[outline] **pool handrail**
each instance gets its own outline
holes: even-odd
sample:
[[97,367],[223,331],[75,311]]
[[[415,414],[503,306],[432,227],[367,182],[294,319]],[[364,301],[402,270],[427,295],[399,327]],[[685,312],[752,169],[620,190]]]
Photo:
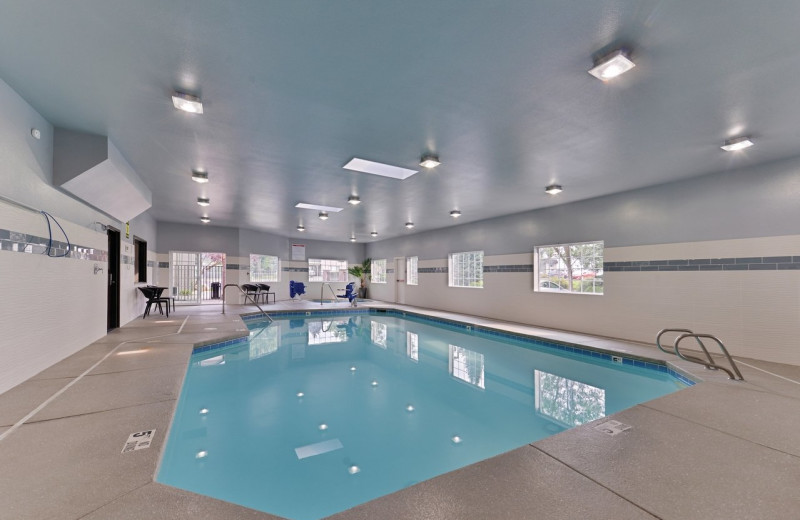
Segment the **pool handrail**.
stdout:
[[269,319],[270,323],[274,321],[269,315],[266,311],[264,311],[251,295],[243,290],[238,284],[230,283],[223,286],[222,301],[222,314],[225,315],[225,291],[227,288],[232,286],[237,288],[245,297],[245,303],[249,297],[253,303],[265,317]]
[[[662,352],[675,355],[684,360],[687,361],[704,365],[707,369],[714,370],[721,370],[728,374],[730,380],[735,380],[744,381],[743,376],[721,340],[712,334],[696,333],[688,329],[667,328],[658,332],[656,339],[656,345]],[[701,338],[711,339],[717,343],[731,367],[732,371],[716,363],[715,362],[702,341]],[[680,351],[679,346],[680,342],[689,337],[694,338],[706,356],[707,361],[697,357],[687,355]],[[682,333],[675,339],[673,346],[673,351],[668,351],[663,348],[660,341],[663,334],[668,332],[678,332]]]

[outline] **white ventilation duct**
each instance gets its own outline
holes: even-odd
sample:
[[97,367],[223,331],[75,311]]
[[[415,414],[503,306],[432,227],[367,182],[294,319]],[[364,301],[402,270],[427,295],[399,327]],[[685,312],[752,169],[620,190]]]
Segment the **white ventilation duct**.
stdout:
[[128,222],[152,206],[152,193],[113,144],[108,137],[69,130],[56,128],[54,134],[54,160],[53,164],[54,184],[122,222]]

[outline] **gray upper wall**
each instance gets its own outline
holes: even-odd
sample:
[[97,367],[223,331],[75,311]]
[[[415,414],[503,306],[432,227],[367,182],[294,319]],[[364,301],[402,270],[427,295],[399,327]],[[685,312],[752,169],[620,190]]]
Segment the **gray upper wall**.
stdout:
[[479,221],[379,242],[367,244],[366,254],[373,258],[388,258],[402,256],[417,256],[421,259],[446,258],[449,253],[482,249],[487,255],[510,254],[530,252],[535,245],[602,240],[610,247],[787,235],[800,233],[800,157],[755,167],[713,174],[686,180],[493,219]]
[[220,252],[233,256],[245,257],[251,254],[261,254],[278,256],[282,260],[291,260],[291,244],[304,244],[306,248],[306,258],[322,258],[346,260],[350,263],[359,263],[364,259],[365,249],[363,244],[294,239],[268,233],[251,230],[216,226],[182,224],[163,222],[158,222],[157,229],[158,252],[183,251]]

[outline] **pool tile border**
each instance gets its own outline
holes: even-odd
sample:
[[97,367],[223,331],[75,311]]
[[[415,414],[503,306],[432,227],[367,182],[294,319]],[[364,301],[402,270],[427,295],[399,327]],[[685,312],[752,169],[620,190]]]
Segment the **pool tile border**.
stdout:
[[[665,362],[635,356],[628,354],[616,353],[577,344],[549,340],[526,334],[509,332],[481,325],[476,325],[450,319],[434,317],[414,312],[394,309],[372,308],[364,308],[358,309],[348,308],[344,309],[328,310],[278,311],[270,313],[271,317],[282,318],[345,315],[354,314],[384,314],[405,317],[409,315],[419,320],[453,327],[466,332],[476,332],[491,336],[514,340],[534,346],[554,349],[560,351],[612,362],[612,357],[621,358],[623,366],[631,366],[668,374],[687,386],[692,386],[698,382],[688,374]],[[262,313],[253,313],[239,316],[246,322],[263,319]],[[200,350],[196,348],[194,352],[199,352],[230,345],[230,341],[222,343],[207,345]],[[246,337],[234,341],[245,341]]]

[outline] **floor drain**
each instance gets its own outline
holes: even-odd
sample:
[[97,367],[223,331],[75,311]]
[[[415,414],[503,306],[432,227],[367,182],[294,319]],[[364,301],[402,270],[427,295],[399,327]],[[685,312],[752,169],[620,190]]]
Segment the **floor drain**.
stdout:
[[610,436],[615,436],[624,431],[626,431],[632,428],[632,426],[613,420],[609,420],[594,427],[594,429],[602,432]]

